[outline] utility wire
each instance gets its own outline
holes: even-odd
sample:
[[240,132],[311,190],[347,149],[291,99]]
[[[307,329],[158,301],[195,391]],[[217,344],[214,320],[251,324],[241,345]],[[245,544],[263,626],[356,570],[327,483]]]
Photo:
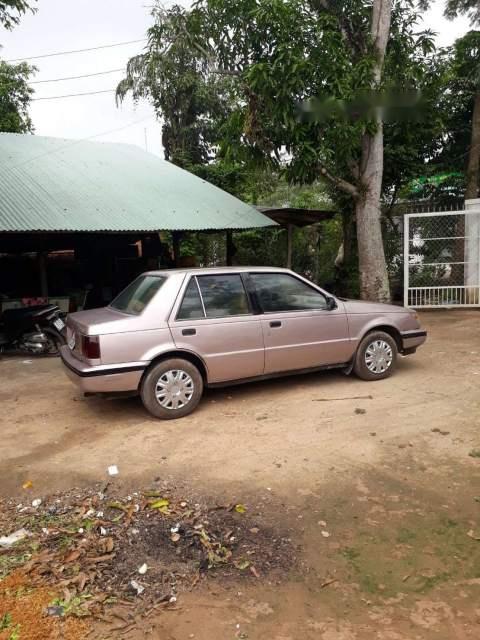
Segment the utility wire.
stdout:
[[119,69],[116,69],[105,71],[75,76],[71,76],[67,77],[57,78],[42,80],[38,80],[30,81],[29,84],[51,83],[54,82],[72,80],[110,74],[118,72],[125,71],[124,67]]
[[49,96],[36,98],[32,98],[31,101],[37,101],[52,100],[75,97],[86,96],[101,94],[108,93],[112,93],[116,91],[116,89],[108,89],[106,90],[102,90],[82,93],[78,93],[70,94],[55,96]]
[[147,40],[144,38],[136,40],[127,41],[94,47],[82,49],[56,52],[45,54],[20,58],[6,60],[6,62],[12,63],[13,62],[17,62],[25,60],[31,60],[52,57],[56,56],[67,55],[109,48],[131,44],[143,42]]

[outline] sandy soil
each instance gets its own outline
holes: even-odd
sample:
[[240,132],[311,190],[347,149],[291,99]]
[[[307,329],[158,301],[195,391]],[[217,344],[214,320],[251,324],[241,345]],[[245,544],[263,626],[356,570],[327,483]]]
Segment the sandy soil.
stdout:
[[423,313],[422,322],[429,332],[428,343],[415,355],[401,360],[396,374],[387,380],[369,384],[335,372],[295,377],[208,392],[198,411],[181,421],[159,422],[149,418],[137,399],[108,401],[95,398],[84,399],[63,375],[58,360],[3,359],[0,364],[0,392],[1,410],[0,491],[4,496],[22,494],[22,482],[33,481],[28,500],[54,490],[105,479],[107,466],[115,463],[120,469],[119,481],[134,486],[160,477],[185,482],[206,493],[251,504],[275,505],[272,515],[281,524],[295,525],[296,541],[303,549],[303,564],[292,568],[289,578],[278,585],[263,577],[228,585],[210,581],[182,598],[178,608],[151,621],[151,637],[164,640],[244,638],[282,640],[320,638],[324,640],[396,640],[480,638],[480,540],[480,480],[480,459],[468,455],[480,446],[480,313],[473,311]]

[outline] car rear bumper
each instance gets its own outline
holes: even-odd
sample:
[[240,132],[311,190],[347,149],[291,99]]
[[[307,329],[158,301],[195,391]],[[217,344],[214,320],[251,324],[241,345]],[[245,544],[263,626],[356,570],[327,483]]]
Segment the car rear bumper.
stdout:
[[87,393],[104,393],[130,391],[134,391],[138,389],[143,373],[148,363],[131,363],[111,365],[90,366],[82,362],[73,356],[68,346],[61,346],[60,354],[67,377],[78,387],[83,391]]
[[401,352],[405,355],[415,352],[417,347],[423,344],[426,340],[427,336],[427,332],[424,330],[415,330],[411,331],[401,332],[402,345]]

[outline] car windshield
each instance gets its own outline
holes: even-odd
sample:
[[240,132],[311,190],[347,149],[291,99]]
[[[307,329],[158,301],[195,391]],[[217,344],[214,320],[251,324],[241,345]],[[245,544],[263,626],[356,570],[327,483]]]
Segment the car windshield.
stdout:
[[111,302],[110,307],[123,312],[135,315],[141,314],[154,296],[166,281],[166,277],[162,276],[145,275],[139,277],[129,285]]

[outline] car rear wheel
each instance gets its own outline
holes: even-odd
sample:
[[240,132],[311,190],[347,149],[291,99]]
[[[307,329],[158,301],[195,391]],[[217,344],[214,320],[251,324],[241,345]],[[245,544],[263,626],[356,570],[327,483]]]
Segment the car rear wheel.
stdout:
[[392,374],[396,367],[397,355],[397,346],[395,340],[387,333],[380,331],[375,331],[366,335],[358,347],[353,368],[356,375],[362,379],[370,381],[387,378]]
[[185,416],[192,412],[197,407],[203,392],[203,379],[198,369],[189,361],[175,358],[161,361],[148,370],[142,383],[140,392],[142,401],[146,409],[154,416],[161,419],[173,419]]

